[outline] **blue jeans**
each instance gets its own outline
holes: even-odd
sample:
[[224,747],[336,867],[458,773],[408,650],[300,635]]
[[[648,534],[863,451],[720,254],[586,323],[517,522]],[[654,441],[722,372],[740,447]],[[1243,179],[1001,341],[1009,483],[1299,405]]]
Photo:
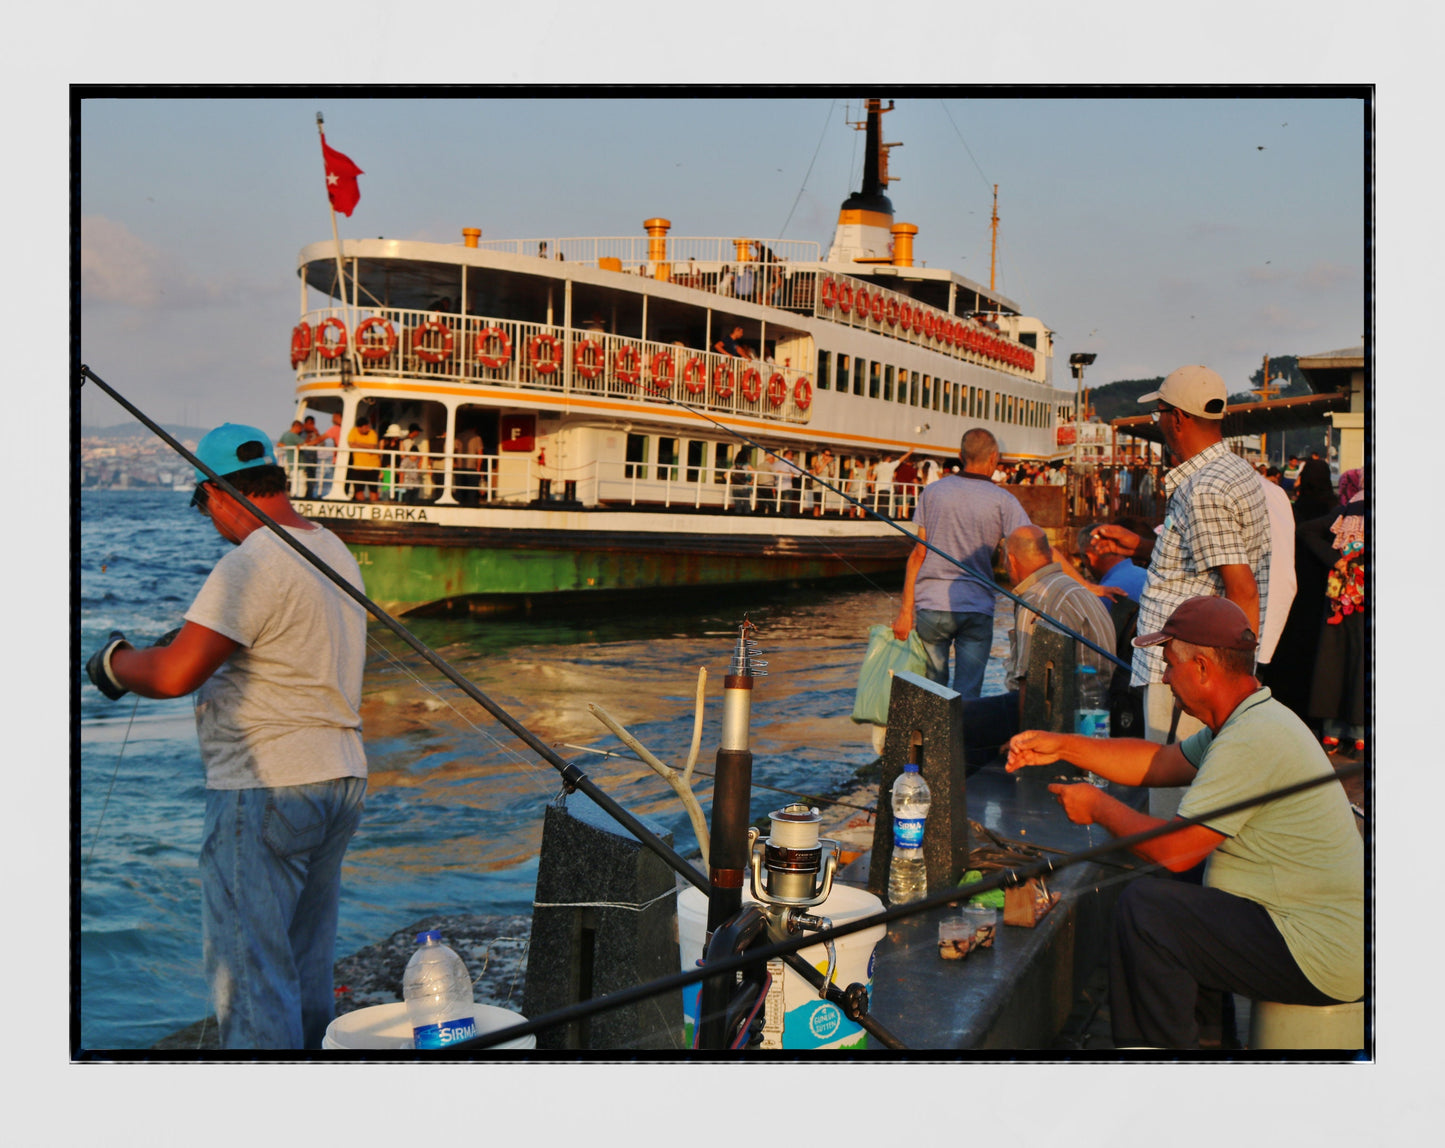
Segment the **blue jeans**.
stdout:
[[221,1047],[229,1049],[317,1049],[334,1014],[333,964],[343,856],[362,813],[366,783],[363,778],[341,778],[312,784],[264,789],[208,790],[201,855],[203,959],[219,1023]]
[[950,645],[954,653],[952,688],[965,699],[980,698],[986,665],[991,651],[993,636],[993,616],[988,614],[915,609],[915,627],[925,647],[927,662],[926,675],[929,680],[945,685],[949,685],[948,666]]

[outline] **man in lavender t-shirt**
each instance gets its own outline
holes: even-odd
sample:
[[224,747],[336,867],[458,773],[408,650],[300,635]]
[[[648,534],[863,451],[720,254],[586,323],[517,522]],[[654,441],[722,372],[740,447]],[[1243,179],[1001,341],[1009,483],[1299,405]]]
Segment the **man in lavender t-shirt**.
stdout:
[[921,544],[916,544],[908,560],[901,605],[894,626],[895,637],[905,641],[915,624],[928,656],[928,679],[949,686],[949,649],[953,648],[954,660],[951,687],[967,699],[979,698],[992,641],[995,600],[993,557],[1001,541],[1013,531],[1032,522],[1015,496],[990,480],[1000,458],[997,439],[987,429],[973,428],[963,436],[960,451],[963,473],[947,475],[921,489],[915,517],[919,537],[962,562],[969,574]]

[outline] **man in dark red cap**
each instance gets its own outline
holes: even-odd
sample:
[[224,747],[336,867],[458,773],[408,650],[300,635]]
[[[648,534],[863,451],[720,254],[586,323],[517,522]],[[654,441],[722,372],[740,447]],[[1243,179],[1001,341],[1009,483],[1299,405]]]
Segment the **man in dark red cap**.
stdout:
[[[1356,1000],[1363,994],[1363,849],[1345,793],[1338,784],[1325,784],[1197,824],[1132,847],[1135,853],[1178,874],[1207,859],[1203,885],[1147,877],[1131,882],[1116,907],[1110,963],[1110,1007],[1115,1047],[1194,1048],[1200,1044],[1195,1002],[1203,991],[1233,992],[1253,999],[1319,1006]],[[1011,740],[1007,771],[1064,759],[1100,777],[1127,785],[1188,786],[1176,822],[1334,771],[1305,724],[1260,686],[1253,672],[1257,638],[1242,610],[1227,598],[1198,596],[1179,604],[1159,631],[1135,638],[1136,647],[1163,647],[1166,681],[1183,710],[1199,719],[1204,728],[1177,744],[1025,731]],[[1054,784],[1049,787],[1074,823],[1101,825],[1117,838],[1159,827],[1166,822],[1136,811],[1090,784]]]

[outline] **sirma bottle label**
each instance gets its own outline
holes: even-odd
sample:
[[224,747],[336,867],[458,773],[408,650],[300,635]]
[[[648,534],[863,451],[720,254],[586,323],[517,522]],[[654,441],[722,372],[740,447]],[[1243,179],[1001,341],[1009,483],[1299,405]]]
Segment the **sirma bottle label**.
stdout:
[[477,1035],[474,1017],[414,1028],[414,1048],[419,1049],[445,1048],[455,1043],[473,1038]]
[[894,846],[898,848],[921,848],[923,842],[925,819],[895,818]]

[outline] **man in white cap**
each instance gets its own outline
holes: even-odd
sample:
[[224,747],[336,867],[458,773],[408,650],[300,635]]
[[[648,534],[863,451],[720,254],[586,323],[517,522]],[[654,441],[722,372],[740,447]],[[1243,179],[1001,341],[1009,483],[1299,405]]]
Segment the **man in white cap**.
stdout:
[[[130,691],[155,699],[196,693],[196,723],[206,779],[206,809],[200,861],[204,966],[210,981],[223,1049],[317,1049],[334,1014],[333,970],[342,859],[361,816],[367,773],[359,713],[366,638],[366,611],[287,545],[237,500],[199,470],[193,503],[236,549],[221,557],[186,614],[184,625],[150,648],[136,649],[117,632],[86,664],[90,680],[112,701]],[[364,588],[358,564],[335,535],[297,515],[286,494],[287,479],[262,431],[227,423],[204,436],[195,451],[199,458],[358,590]]]
[[[1108,993],[1115,1047],[1193,1048],[1201,1046],[1200,1002],[1206,994],[1237,993],[1258,1000],[1318,1006],[1358,1000],[1364,991],[1364,852],[1352,811],[1327,757],[1305,724],[1261,686],[1253,672],[1257,636],[1236,604],[1216,596],[1198,596],[1176,607],[1158,631],[1134,638],[1136,648],[1163,650],[1166,685],[1202,729],[1179,744],[1027,731],[1010,740],[1007,771],[1065,760],[1107,780],[1130,785],[1188,787],[1179,818],[1198,817],[1311,779],[1331,779],[1291,795],[1219,815],[1131,847],[1133,852],[1177,875],[1207,860],[1202,886],[1150,875],[1129,882],[1114,912]],[[1048,786],[1075,824],[1099,824],[1117,838],[1147,831],[1167,822],[1136,811],[1089,783]]]
[[[1179,461],[1163,480],[1168,512],[1156,539],[1140,600],[1138,632],[1158,631],[1176,607],[1196,595],[1224,596],[1238,605],[1257,634],[1268,593],[1271,552],[1270,518],[1259,478],[1250,464],[1225,447],[1221,430],[1227,402],[1225,383],[1215,371],[1199,364],[1173,370],[1158,390],[1139,397],[1140,404],[1155,404],[1153,416],[1169,449]],[[1202,727],[1187,711],[1178,711],[1164,679],[1164,661],[1157,646],[1135,649],[1131,685],[1145,685],[1145,733],[1149,740],[1161,743],[1188,736]],[[1145,549],[1145,539],[1120,525],[1106,524],[1097,529],[1093,538],[1100,549],[1133,556]],[[1159,817],[1172,816],[1183,790],[1151,791],[1150,812]]]

